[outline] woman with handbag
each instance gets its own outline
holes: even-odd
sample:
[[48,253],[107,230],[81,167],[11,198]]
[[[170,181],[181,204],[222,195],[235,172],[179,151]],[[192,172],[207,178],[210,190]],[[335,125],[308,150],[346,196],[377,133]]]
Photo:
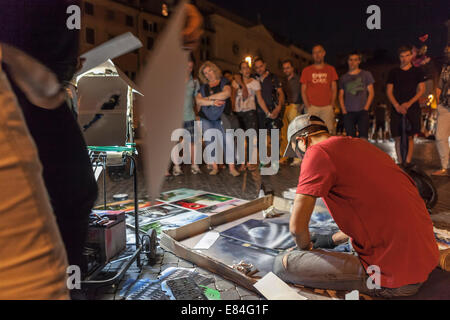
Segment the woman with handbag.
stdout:
[[[223,157],[226,153],[225,132],[222,124],[221,117],[227,105],[230,106],[231,88],[228,80],[223,77],[220,69],[213,62],[207,61],[199,68],[199,77],[202,83],[200,90],[196,97],[197,109],[201,121],[203,137],[206,143],[207,163],[212,165],[213,170],[208,174],[213,175],[217,175],[219,171],[218,163],[223,163]],[[230,172],[234,176],[238,176],[239,174],[235,167],[233,154],[232,160],[226,157]],[[207,147],[211,145],[212,141],[219,145],[219,151],[216,155],[216,150],[209,150]],[[218,138],[213,132],[208,132],[209,129],[217,129],[221,135],[217,142],[214,140]]]

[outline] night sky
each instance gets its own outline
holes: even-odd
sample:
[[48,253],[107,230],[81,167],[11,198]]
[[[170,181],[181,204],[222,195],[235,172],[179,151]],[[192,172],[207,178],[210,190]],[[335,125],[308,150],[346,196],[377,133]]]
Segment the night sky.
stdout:
[[[429,56],[434,57],[441,56],[447,40],[447,28],[444,23],[449,19],[450,5],[448,0],[388,0],[382,1],[348,0],[333,1],[329,0],[312,0],[308,1],[296,0],[211,0],[211,1],[253,22],[258,22],[257,16],[259,12],[263,24],[272,31],[288,39],[308,51],[314,43],[323,43],[327,50],[327,60],[332,63],[336,61],[336,55],[348,53],[356,49],[364,52],[385,49],[391,57],[395,57],[397,48],[403,44],[413,45],[419,42],[418,37],[424,34],[428,34],[429,38],[426,43],[429,48]],[[366,21],[370,15],[366,13],[367,7],[373,4],[378,5],[381,10],[381,30],[367,30]]]

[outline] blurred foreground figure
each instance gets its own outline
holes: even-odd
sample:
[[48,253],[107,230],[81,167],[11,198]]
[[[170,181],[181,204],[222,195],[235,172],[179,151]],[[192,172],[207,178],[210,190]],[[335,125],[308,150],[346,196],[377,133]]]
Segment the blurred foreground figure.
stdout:
[[[97,187],[84,139],[75,119],[65,99],[54,105],[33,100],[22,88],[13,83],[12,87],[23,113],[28,129],[36,144],[39,157],[43,167],[43,177],[67,253],[69,265],[78,265],[83,269],[82,253],[88,228],[88,218],[97,196]],[[51,0],[32,1],[18,0],[5,0],[0,6],[0,41],[14,46],[42,63],[55,74],[59,83],[71,80],[77,68],[79,35],[78,30],[69,30],[66,25],[66,20],[69,16],[66,12],[69,5],[80,5],[80,1],[68,0],[55,1]],[[9,76],[13,73],[8,64],[4,69]],[[30,74],[34,74],[37,70],[30,68]]]
[[439,80],[436,96],[438,100],[438,114],[436,136],[436,143],[441,162],[441,169],[433,173],[432,175],[439,176],[449,176],[449,157],[450,117],[450,103],[449,105],[450,97],[450,45],[448,44],[445,49],[446,61],[445,65],[443,66]]
[[[0,214],[0,299],[69,299],[66,281],[67,258],[64,247],[42,177],[42,166],[38,158],[38,151],[26,126],[24,118],[7,78],[0,65]],[[55,77],[13,48],[3,47],[0,42],[0,61],[2,61],[2,50],[5,57],[4,61],[14,63],[11,67],[12,79],[32,101],[39,104],[58,105],[63,98]]]

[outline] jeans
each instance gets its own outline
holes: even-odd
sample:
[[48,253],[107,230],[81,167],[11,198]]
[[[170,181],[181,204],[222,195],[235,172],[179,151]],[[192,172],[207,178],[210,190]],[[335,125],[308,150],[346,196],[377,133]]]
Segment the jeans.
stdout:
[[[274,261],[273,272],[283,280],[289,283],[298,284],[313,288],[348,291],[357,290],[362,293],[387,298],[398,296],[410,296],[416,294],[422,284],[416,284],[408,285],[398,288],[391,288],[369,289],[367,285],[368,276],[359,259],[355,254],[348,253],[329,251],[320,249],[310,251],[296,250],[278,255]],[[287,256],[286,268],[282,263],[284,256]]]
[[63,243],[42,177],[42,166],[39,160],[37,149],[26,126],[25,121],[5,74],[0,71],[0,223],[0,299],[69,299],[66,281],[67,258]]
[[307,107],[307,113],[318,117],[324,121],[328,129],[330,134],[333,135],[335,134],[335,129],[336,123],[334,110],[333,106],[329,105],[330,106],[319,106],[321,107],[311,105],[308,109]]
[[[344,115],[344,125],[347,136],[363,138],[368,139],[369,123],[369,113],[365,110],[354,112],[349,112]],[[358,130],[358,136],[356,133]]]
[[449,108],[438,104],[437,130],[436,128],[436,143],[440,158],[442,169],[449,169],[449,151],[450,123],[450,112]]
[[[221,120],[210,120],[205,118],[201,118],[202,130],[203,138],[205,142],[205,148],[204,152],[206,153],[206,163],[209,164],[215,163],[222,164],[223,162],[223,156],[225,153],[225,132]],[[209,129],[217,129],[222,136],[217,137],[213,131],[208,132]],[[213,148],[211,144],[214,142],[217,148]],[[219,151],[216,156],[216,150]],[[218,141],[215,140],[219,137]],[[212,148],[214,149],[210,150]]]

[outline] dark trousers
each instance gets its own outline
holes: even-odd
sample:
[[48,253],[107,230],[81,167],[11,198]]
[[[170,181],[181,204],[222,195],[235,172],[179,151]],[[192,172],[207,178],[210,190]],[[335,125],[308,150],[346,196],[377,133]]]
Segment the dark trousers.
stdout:
[[[364,138],[368,139],[369,123],[369,113],[365,110],[354,112],[349,112],[344,115],[344,125],[347,135],[348,136]],[[355,133],[358,131],[358,135]]]
[[238,118],[240,126],[243,130],[253,129],[257,130],[258,128],[258,119],[257,114],[255,110],[250,110],[252,111],[240,112],[236,112],[236,114]]

